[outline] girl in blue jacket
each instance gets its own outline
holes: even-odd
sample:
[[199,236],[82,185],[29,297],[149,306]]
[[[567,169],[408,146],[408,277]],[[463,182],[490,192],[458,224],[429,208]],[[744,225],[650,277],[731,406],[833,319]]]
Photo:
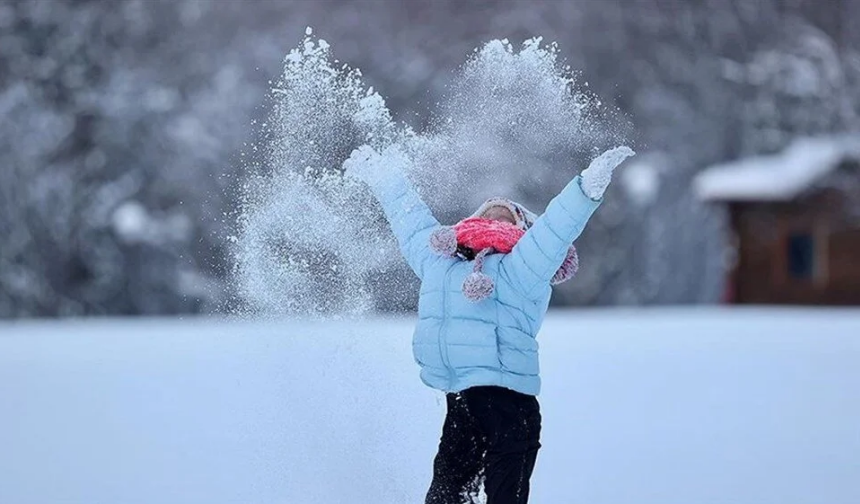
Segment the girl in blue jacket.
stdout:
[[414,190],[404,174],[411,161],[396,145],[378,153],[366,145],[354,151],[344,166],[346,175],[367,183],[381,205],[407,263],[421,281],[417,324],[413,339],[413,351],[424,384],[447,393],[447,412],[426,504],[461,504],[475,498],[482,482],[489,504],[524,504],[528,502],[529,482],[538,451],[541,419],[537,398],[540,388],[537,335],[549,305],[552,285],[571,277],[578,265],[573,244],[600,203],[615,168],[634,151],[622,146],[601,154],[551,201],[543,215],[537,217],[518,203],[500,197],[486,201],[473,216],[452,227],[441,226]]

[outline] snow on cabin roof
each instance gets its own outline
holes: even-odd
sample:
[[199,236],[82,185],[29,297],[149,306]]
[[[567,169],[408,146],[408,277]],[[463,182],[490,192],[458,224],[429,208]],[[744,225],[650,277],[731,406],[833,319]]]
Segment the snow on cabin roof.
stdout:
[[860,161],[860,135],[804,138],[796,140],[780,153],[746,158],[733,162],[714,166],[706,169],[695,178],[694,189],[699,198],[706,201],[785,201],[794,198],[840,165],[843,161],[851,159]]

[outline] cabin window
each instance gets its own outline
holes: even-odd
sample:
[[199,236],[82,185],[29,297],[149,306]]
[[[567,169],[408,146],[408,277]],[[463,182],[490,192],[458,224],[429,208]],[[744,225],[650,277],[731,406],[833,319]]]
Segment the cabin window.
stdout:
[[815,277],[816,269],[816,246],[814,234],[809,233],[796,233],[789,235],[787,242],[787,262],[788,272],[791,278],[802,280],[810,280]]

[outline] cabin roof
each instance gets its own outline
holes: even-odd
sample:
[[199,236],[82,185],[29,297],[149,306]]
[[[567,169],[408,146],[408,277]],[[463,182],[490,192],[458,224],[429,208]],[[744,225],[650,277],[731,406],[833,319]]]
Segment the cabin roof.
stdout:
[[848,136],[810,137],[797,139],[780,153],[750,157],[710,167],[701,172],[694,180],[694,190],[699,198],[706,201],[786,201],[795,198],[846,161],[860,161],[860,133]]

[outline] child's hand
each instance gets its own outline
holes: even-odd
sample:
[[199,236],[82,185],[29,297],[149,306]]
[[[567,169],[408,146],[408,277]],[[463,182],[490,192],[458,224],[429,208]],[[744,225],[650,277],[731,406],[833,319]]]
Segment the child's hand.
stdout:
[[601,199],[610,182],[614,169],[629,157],[635,155],[635,152],[627,146],[621,146],[608,150],[593,160],[587,169],[581,173],[581,187],[586,196],[596,201]]
[[391,179],[392,171],[404,168],[409,163],[409,158],[400,147],[395,145],[386,148],[381,154],[368,145],[363,145],[353,151],[349,158],[343,164],[346,177],[363,181],[371,185],[378,185],[386,180]]
[[352,152],[350,156],[343,164],[345,177],[362,180],[366,180],[373,173],[373,168],[380,156],[373,148],[368,145],[363,145]]

